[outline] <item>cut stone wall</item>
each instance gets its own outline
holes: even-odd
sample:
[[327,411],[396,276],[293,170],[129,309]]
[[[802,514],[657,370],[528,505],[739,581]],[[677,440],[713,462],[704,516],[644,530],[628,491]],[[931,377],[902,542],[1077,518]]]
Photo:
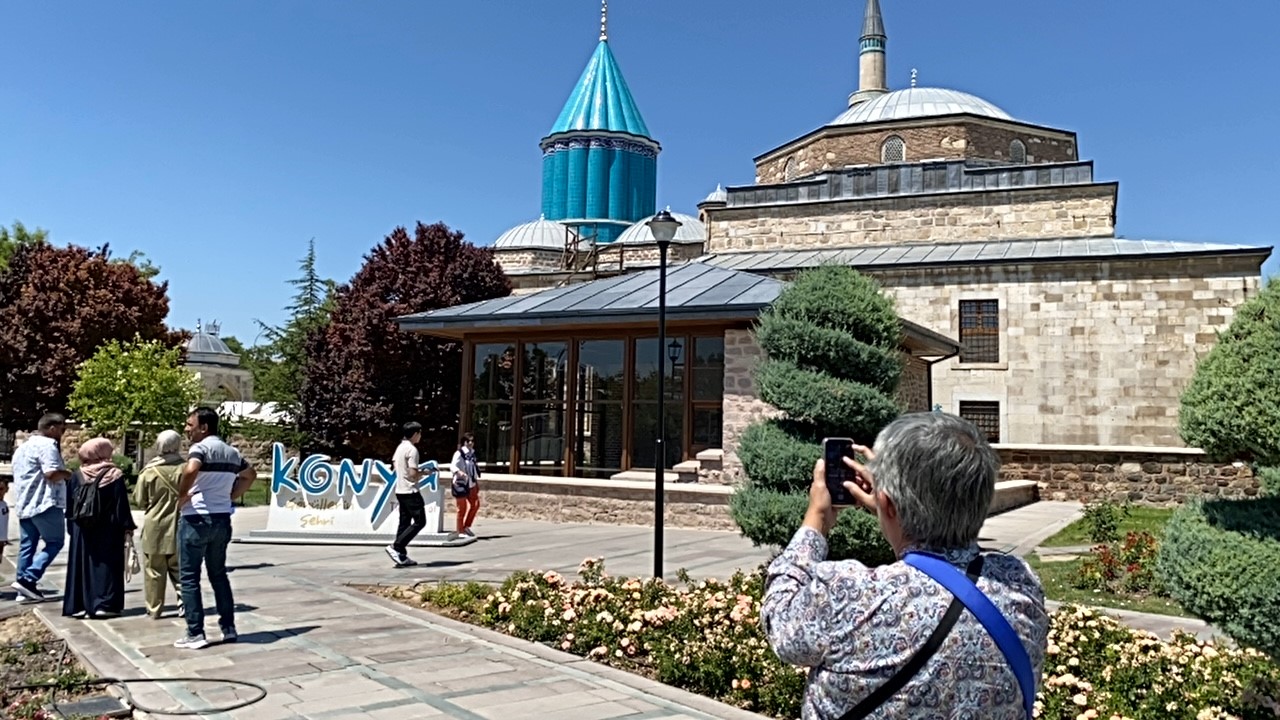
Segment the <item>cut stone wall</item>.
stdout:
[[1077,157],[1074,133],[1056,133],[1015,125],[982,121],[951,121],[935,124],[927,124],[911,127],[864,129],[856,126],[829,128],[802,143],[765,156],[756,165],[756,184],[778,184],[786,181],[786,166],[793,158],[795,178],[855,165],[882,165],[881,149],[885,140],[892,135],[900,136],[906,144],[906,161],[975,159],[1008,162],[1011,142],[1017,138],[1027,146],[1027,164],[1075,161]]
[[[502,475],[489,475],[482,479],[480,517],[617,525],[653,526],[654,517],[653,488],[651,484],[620,481],[555,480]],[[731,490],[722,486],[702,487],[695,485],[680,485],[667,490],[664,501],[664,524],[669,527],[716,530],[736,530],[728,506]]]
[[907,353],[901,353],[904,366],[896,397],[900,405],[908,412],[923,412],[931,410],[929,380],[929,366],[926,362]]
[[1226,328],[1241,303],[1259,290],[1259,258],[1148,259],[1141,262],[1104,262],[918,269],[870,272],[893,298],[901,316],[963,343],[959,320],[960,300],[996,299],[1000,309],[1000,363],[967,364],[954,357],[933,368],[934,401],[955,414],[961,401],[999,401],[1003,417],[1000,440],[1005,443],[1175,447],[1183,445],[1176,426],[1180,397],[1200,360],[1216,342],[1216,333]]
[[740,484],[745,478],[737,451],[741,436],[747,427],[764,419],[779,416],[779,411],[759,398],[754,376],[755,369],[765,356],[750,330],[725,330],[725,362],[722,441],[722,481],[729,484]]
[[564,254],[562,250],[554,249],[540,249],[517,248],[513,249],[494,249],[494,255],[495,259],[504,271],[533,269],[556,270],[562,268]]
[[[243,456],[258,472],[260,481],[264,475],[269,478],[272,462],[272,446],[274,441],[248,438],[234,432],[225,441],[239,449]],[[82,443],[97,435],[89,432],[77,423],[69,423],[60,444],[64,460],[70,461],[76,458],[78,449]],[[142,438],[144,457],[148,459],[155,456],[154,447],[156,433],[149,433]],[[116,454],[123,454],[124,444],[119,437],[109,437],[114,446]],[[16,444],[21,444],[31,434],[28,432],[16,433]],[[180,451],[185,455],[190,445],[184,435]],[[297,448],[287,448],[289,456],[297,455]],[[182,428],[174,428],[181,434]],[[141,471],[140,466],[134,471]]]
[[[620,259],[627,266],[639,265],[656,266],[660,260],[660,250],[656,244],[625,244],[616,243],[599,248],[599,266],[602,268],[619,266]],[[668,249],[668,263],[679,263],[694,259],[703,254],[704,243],[672,243]]]
[[1115,232],[1116,184],[1077,186],[922,195],[707,210],[709,234],[707,253],[746,251],[839,248],[906,243],[983,242],[1002,239],[1013,239],[1110,236]]
[[1201,451],[1169,448],[1043,447],[1012,447],[999,447],[1002,460],[1001,480],[1030,480],[1039,483],[1041,498],[1046,500],[1090,502],[1097,500],[1158,506],[1179,505],[1198,498],[1255,498],[1259,492],[1259,482],[1247,465],[1212,463]]

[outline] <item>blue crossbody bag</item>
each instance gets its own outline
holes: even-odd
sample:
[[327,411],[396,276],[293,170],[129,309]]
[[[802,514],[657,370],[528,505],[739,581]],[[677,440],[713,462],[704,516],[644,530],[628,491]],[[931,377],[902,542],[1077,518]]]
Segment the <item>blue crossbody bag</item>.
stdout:
[[1032,717],[1036,686],[1032,664],[1016,633],[1000,611],[974,583],[981,573],[984,558],[979,554],[964,573],[939,556],[920,552],[908,552],[903,559],[905,563],[923,572],[951,592],[954,598],[938,626],[920,650],[892,677],[841,718],[841,720],[858,720],[871,714],[890,697],[901,689],[919,672],[938,649],[959,618],[962,610],[967,608],[985,628],[1001,651],[1014,674],[1021,692],[1025,712],[1028,720]]

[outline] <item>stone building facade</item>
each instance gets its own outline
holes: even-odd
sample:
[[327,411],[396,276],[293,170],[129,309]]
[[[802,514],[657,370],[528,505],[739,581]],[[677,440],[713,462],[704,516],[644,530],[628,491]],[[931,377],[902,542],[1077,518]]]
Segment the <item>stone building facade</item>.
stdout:
[[[1021,120],[985,99],[956,90],[915,86],[891,91],[886,78],[888,36],[877,0],[867,0],[859,51],[859,85],[836,118],[754,157],[754,184],[719,188],[697,205],[697,217],[679,215],[682,225],[668,255],[672,266],[704,265],[783,280],[824,263],[852,267],[877,279],[905,322],[943,343],[958,341],[956,354],[909,357],[899,394],[906,408],[940,407],[970,419],[1005,453],[1005,480],[1035,479],[1045,494],[1066,499],[1121,496],[1154,503],[1175,503],[1197,495],[1250,495],[1257,482],[1233,465],[1212,464],[1197,450],[1184,448],[1177,431],[1178,402],[1199,361],[1261,282],[1260,271],[1272,248],[1201,242],[1132,239],[1117,234],[1118,181],[1095,178],[1094,161],[1083,157],[1076,132]],[[570,286],[653,269],[659,251],[642,218],[605,243],[589,224],[543,220],[503,233],[494,252],[521,295],[554,288],[568,295]],[[744,429],[776,412],[759,398],[753,375],[762,355],[747,323],[723,330],[724,362],[720,447],[699,452],[710,464],[695,476],[737,483],[743,478],[736,447]]]
[[1034,164],[1077,161],[1077,141],[1074,133],[1021,123],[983,118],[970,120],[944,119],[928,121],[905,121],[885,123],[870,132],[851,126],[826,127],[756,158],[756,183],[761,185],[778,184],[802,177],[852,166],[883,164],[885,143],[895,136],[902,141],[905,161],[972,160],[1002,163],[1011,161],[1021,143],[1022,162]]

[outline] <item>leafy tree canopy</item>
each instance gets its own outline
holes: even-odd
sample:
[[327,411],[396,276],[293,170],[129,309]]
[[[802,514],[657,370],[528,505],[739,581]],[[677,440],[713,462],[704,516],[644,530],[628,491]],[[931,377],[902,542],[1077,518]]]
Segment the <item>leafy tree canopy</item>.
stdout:
[[46,230],[37,228],[33,231],[27,229],[21,222],[15,221],[11,229],[0,226],[0,272],[8,266],[10,259],[19,247],[47,242],[48,234]]
[[508,295],[511,287],[490,251],[463,241],[463,235],[441,223],[429,225],[418,223],[412,234],[399,227],[365,257],[365,263],[348,284],[337,289],[329,324],[307,335],[305,380],[302,386],[300,428],[316,439],[323,449],[344,455],[387,456],[398,441],[397,426],[412,419],[424,424],[423,449],[429,457],[451,451],[457,439],[461,378],[459,343],[401,332],[394,320],[400,316]]
[[107,248],[92,250],[77,246],[59,247],[43,242],[18,245],[5,269],[0,272],[0,427],[29,428],[43,412],[64,411],[80,364],[91,357],[99,347],[113,340],[159,340],[166,346],[178,345],[182,336],[170,333],[163,322],[168,312],[167,283],[155,283],[131,263],[114,263]]
[[1272,279],[1257,295],[1240,306],[1233,321],[1219,337],[1217,343],[1201,361],[1190,384],[1182,396],[1179,421],[1182,439],[1188,444],[1202,449],[1215,458],[1226,461],[1243,460],[1270,466],[1280,466],[1280,283]]
[[96,432],[118,436],[130,429],[154,430],[181,427],[188,413],[201,399],[202,387],[193,373],[182,366],[183,354],[181,349],[159,341],[146,341],[136,337],[130,342],[111,340],[99,348],[90,359],[81,364],[68,404],[73,416]]
[[307,253],[300,262],[300,275],[289,282],[296,290],[288,309],[290,317],[283,326],[270,326],[258,321],[259,325],[268,342],[242,355],[242,360],[254,374],[255,396],[261,402],[275,402],[295,418],[299,417],[301,392],[305,379],[305,367],[307,363],[306,342],[310,335],[323,329],[328,322],[333,309],[335,284],[332,280],[321,277],[317,271],[315,246],[313,239],[309,244]]

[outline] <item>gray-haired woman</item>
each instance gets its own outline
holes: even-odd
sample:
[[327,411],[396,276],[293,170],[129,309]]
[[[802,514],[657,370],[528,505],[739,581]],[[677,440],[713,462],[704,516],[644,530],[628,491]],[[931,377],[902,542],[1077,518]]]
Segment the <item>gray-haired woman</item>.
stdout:
[[[161,618],[166,592],[166,578],[171,581],[177,594],[179,586],[177,545],[178,487],[183,460],[179,453],[182,437],[176,431],[166,430],[159,434],[156,445],[160,455],[149,462],[139,476],[134,493],[135,504],[145,513],[142,535],[141,550],[144,556],[144,593],[148,614],[154,619]],[[181,596],[177,615],[182,616]]]
[[1004,720],[1029,717],[1046,649],[1048,622],[1041,583],[1021,557],[980,551],[977,540],[992,499],[1001,460],[979,430],[967,421],[953,415],[926,413],[901,416],[880,433],[873,448],[853,447],[868,463],[842,458],[857,480],[842,484],[863,507],[877,514],[882,532],[899,561],[872,569],[855,560],[827,561],[827,535],[836,520],[823,460],[815,466],[808,513],[787,549],[770,566],[761,616],[770,643],[782,661],[811,669],[801,716],[806,720],[873,717],[916,718],[977,717]]

